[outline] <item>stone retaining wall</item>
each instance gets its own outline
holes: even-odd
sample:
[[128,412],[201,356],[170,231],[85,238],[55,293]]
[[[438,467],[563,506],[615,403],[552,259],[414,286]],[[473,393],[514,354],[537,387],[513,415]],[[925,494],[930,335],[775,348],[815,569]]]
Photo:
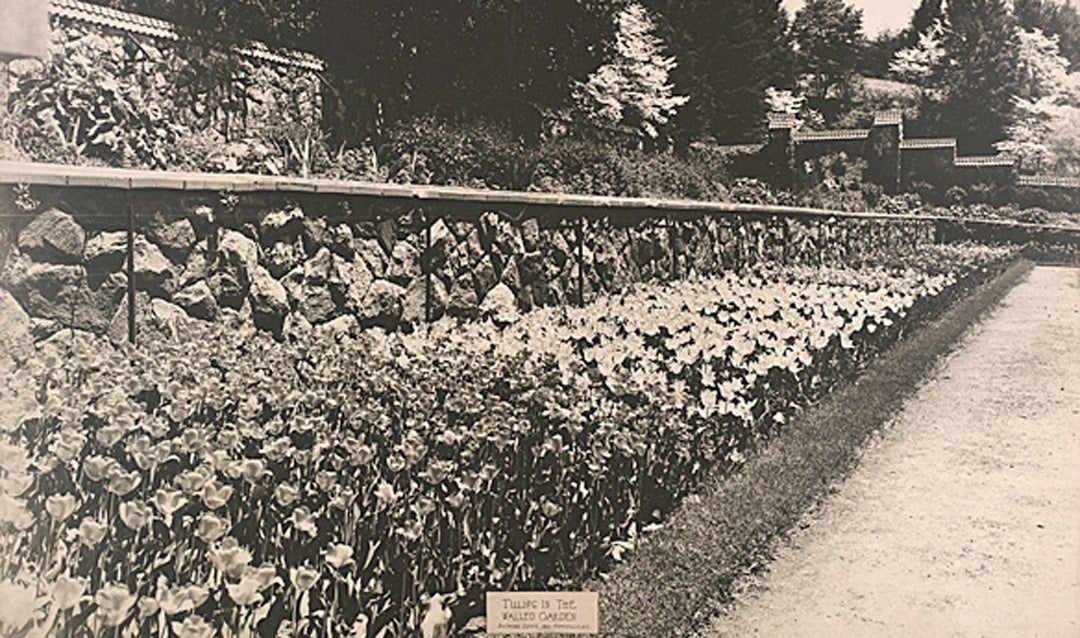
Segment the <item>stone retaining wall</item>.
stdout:
[[[446,316],[508,320],[532,307],[577,303],[642,282],[712,274],[765,260],[810,262],[856,260],[873,252],[933,241],[933,222],[889,222],[844,219],[824,221],[678,214],[657,210],[568,209],[562,206],[489,211],[479,202],[406,204],[400,201],[313,195],[249,194],[225,198],[173,192],[131,193],[130,198],[137,314],[140,333],[168,334],[188,320],[230,320],[282,335],[320,325],[343,329],[374,326],[403,330]],[[127,335],[128,192],[103,188],[37,187],[17,199],[7,186],[0,205],[7,245],[0,278],[9,312],[26,312],[29,329],[38,340],[70,327],[124,340]]]

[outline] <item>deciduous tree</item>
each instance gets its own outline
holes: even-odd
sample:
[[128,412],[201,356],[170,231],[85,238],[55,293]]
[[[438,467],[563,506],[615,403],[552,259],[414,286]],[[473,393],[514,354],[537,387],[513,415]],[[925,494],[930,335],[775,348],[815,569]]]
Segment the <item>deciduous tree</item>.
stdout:
[[857,85],[858,56],[864,39],[862,28],[862,12],[841,0],[810,0],[796,13],[791,29],[800,81],[804,87],[809,107],[822,113],[827,123],[834,122],[850,101]]

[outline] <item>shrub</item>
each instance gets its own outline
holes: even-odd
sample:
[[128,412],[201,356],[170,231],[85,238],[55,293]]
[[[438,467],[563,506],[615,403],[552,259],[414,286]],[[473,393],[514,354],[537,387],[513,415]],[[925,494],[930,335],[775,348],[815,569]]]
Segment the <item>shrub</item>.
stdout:
[[878,209],[882,212],[893,214],[914,214],[920,212],[924,207],[922,200],[918,193],[910,192],[893,195],[885,195],[878,201]]
[[628,149],[591,140],[565,137],[547,140],[536,146],[527,145],[499,125],[483,121],[468,123],[442,120],[429,115],[393,126],[379,154],[391,180],[408,183],[459,185],[490,188],[616,196],[662,197],[719,200],[726,196],[726,160],[700,151],[681,156],[673,153]]
[[[168,118],[168,109],[154,99],[163,88],[164,77],[144,77],[135,58],[126,54],[123,37],[71,33],[60,31],[51,46],[52,58],[46,63],[22,61],[11,68],[16,87],[11,96],[13,107],[34,124],[26,133],[31,136],[48,135],[48,141],[74,156],[96,158],[114,166],[166,167],[169,162],[164,148],[186,131]],[[20,146],[35,160],[42,161],[41,154],[48,155],[49,151],[30,139],[23,139]]]
[[863,175],[869,165],[861,158],[852,158],[844,152],[838,152],[817,157],[803,162],[803,169],[799,181],[801,190],[795,198],[799,204],[810,207],[849,211],[864,211],[876,204],[883,192],[879,186],[864,181]]
[[610,196],[627,194],[630,188],[621,155],[632,151],[614,149],[591,141],[562,138],[543,143],[537,152],[537,159],[530,186],[531,190],[547,192],[576,193]]
[[501,126],[483,120],[471,122],[452,121],[431,116],[422,116],[414,119],[397,123],[387,132],[386,141],[379,149],[379,154],[391,180],[399,183],[438,184],[501,189],[525,189],[531,179],[531,164],[524,145]]
[[732,200],[739,203],[762,205],[777,205],[781,203],[781,197],[774,192],[768,184],[761,180],[754,178],[741,177],[736,179],[729,191],[729,195]]

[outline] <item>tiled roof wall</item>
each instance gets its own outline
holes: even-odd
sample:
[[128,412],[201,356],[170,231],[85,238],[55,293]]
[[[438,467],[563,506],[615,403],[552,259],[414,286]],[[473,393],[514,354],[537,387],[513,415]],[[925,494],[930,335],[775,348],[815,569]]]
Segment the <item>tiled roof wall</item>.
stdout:
[[[160,39],[176,41],[185,35],[184,29],[167,21],[77,0],[50,0],[50,11],[52,15]],[[325,65],[319,58],[308,53],[283,49],[272,49],[264,43],[252,41],[232,46],[234,50],[242,55],[264,61],[316,71],[322,71]]]

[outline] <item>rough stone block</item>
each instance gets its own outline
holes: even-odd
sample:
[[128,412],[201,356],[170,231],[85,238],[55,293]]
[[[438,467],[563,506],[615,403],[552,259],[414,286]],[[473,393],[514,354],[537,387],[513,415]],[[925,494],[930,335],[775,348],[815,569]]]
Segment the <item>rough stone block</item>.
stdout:
[[50,208],[36,217],[18,235],[18,245],[21,251],[35,260],[63,264],[76,264],[82,260],[86,239],[85,231],[72,216],[56,208]]

